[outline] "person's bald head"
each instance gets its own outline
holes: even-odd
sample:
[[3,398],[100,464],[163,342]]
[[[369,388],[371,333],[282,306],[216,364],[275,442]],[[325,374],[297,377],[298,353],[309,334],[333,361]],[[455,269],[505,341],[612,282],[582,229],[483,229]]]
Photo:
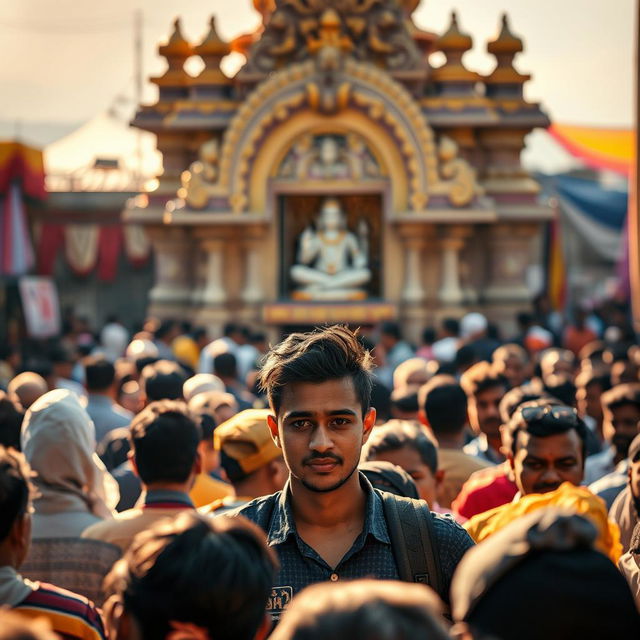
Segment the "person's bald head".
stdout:
[[7,390],[10,398],[14,404],[19,404],[25,412],[37,399],[48,391],[48,387],[44,378],[38,374],[33,372],[26,372],[16,375],[10,382]]

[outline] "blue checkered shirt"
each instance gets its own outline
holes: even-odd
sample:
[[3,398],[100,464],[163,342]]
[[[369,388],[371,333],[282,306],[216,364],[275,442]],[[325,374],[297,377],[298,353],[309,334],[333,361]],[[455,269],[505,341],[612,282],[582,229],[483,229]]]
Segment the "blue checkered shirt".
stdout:
[[[370,578],[399,580],[399,576],[392,549],[381,497],[375,492],[367,479],[360,473],[361,484],[366,494],[365,520],[363,530],[337,566],[332,568],[298,535],[290,503],[290,495],[288,483],[283,491],[254,500],[229,515],[241,515],[258,524],[266,531],[269,545],[275,549],[279,557],[280,567],[267,607],[273,619],[277,619],[294,595],[307,586],[318,582]],[[454,570],[464,553],[474,544],[467,532],[450,517],[433,514],[434,529],[443,575],[443,592],[439,594],[445,602],[449,603],[449,589]]]

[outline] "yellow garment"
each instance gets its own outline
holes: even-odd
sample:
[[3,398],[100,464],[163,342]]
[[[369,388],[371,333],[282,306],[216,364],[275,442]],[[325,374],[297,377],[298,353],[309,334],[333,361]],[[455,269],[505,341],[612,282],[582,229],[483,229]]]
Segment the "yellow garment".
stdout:
[[196,370],[198,366],[200,352],[194,339],[187,335],[180,335],[172,343],[172,350],[176,358]]
[[189,494],[190,497],[196,508],[202,507],[222,498],[233,494],[233,490],[231,486],[213,478],[207,474],[201,473],[196,478],[194,485]]
[[564,508],[585,516],[591,520],[598,530],[598,535],[595,547],[609,557],[614,563],[618,562],[622,552],[622,546],[620,542],[620,533],[617,525],[609,519],[604,501],[593,494],[584,487],[578,487],[566,481],[555,491],[542,494],[529,494],[514,502],[508,503],[472,517],[463,526],[478,544],[519,517],[544,507],[551,506]]

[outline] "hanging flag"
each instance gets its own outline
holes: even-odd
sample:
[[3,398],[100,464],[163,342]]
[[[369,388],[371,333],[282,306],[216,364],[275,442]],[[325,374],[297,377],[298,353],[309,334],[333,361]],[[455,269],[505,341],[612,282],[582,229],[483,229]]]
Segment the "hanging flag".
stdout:
[[548,222],[545,237],[546,290],[549,302],[553,310],[560,311],[565,308],[567,295],[566,268],[562,243],[559,209],[557,199],[553,198],[551,202],[554,212],[554,219]]

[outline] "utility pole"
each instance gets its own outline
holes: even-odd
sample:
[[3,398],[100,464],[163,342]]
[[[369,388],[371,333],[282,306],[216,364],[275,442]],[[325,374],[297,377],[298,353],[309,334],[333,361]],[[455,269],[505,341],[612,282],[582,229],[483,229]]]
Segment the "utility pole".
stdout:
[[[141,104],[142,100],[143,82],[143,13],[141,9],[137,9],[134,13],[134,73],[135,95],[135,109],[137,110]],[[142,190],[143,166],[142,137],[142,133],[140,129],[136,129],[136,181],[138,190]]]
[[639,210],[640,180],[640,147],[639,142],[640,106],[640,0],[636,4],[635,29],[635,49],[634,72],[635,94],[634,153],[634,159],[631,176],[628,218],[629,268],[629,275],[634,326],[636,333],[640,333],[640,214]]

